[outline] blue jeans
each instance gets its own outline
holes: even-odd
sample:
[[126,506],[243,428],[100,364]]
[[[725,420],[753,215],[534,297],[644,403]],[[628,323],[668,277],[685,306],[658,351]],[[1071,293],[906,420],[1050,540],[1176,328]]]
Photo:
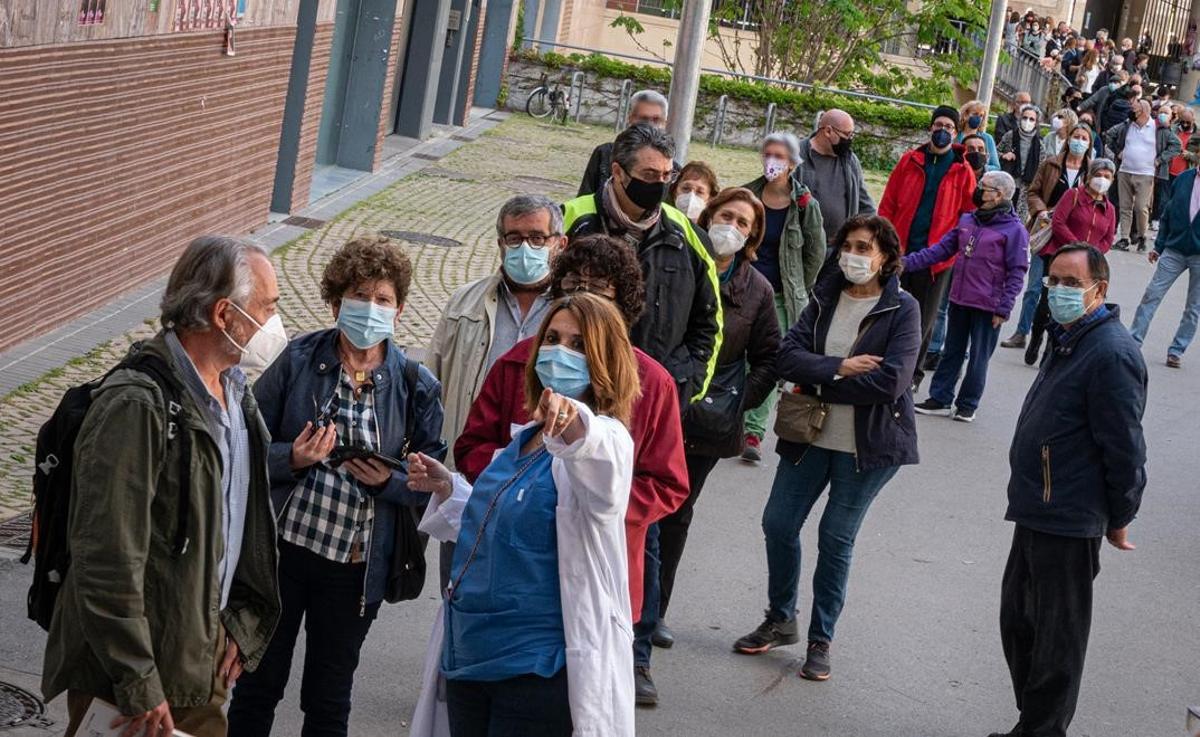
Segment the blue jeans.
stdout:
[[640,619],[634,626],[634,636],[633,649],[635,666],[650,667],[652,648],[651,638],[659,622],[660,596],[660,562],[659,527],[656,522],[647,528],[645,547],[643,585],[643,606],[641,610]]
[[818,537],[818,556],[813,581],[813,597],[808,640],[832,642],[837,620],[843,607],[855,538],[870,505],[879,491],[897,471],[897,466],[858,472],[854,455],[810,446],[797,464],[781,459],[762,519],[768,563],[769,616],[778,620],[790,620],[795,617],[801,561],[800,531],[811,509],[825,488],[829,486],[829,498],[819,524]]
[[1044,263],[1041,257],[1035,254],[1031,257],[1027,278],[1027,286],[1022,297],[1020,316],[1016,332],[1023,335],[1030,335],[1031,329],[1043,286],[1044,268]]
[[949,302],[949,290],[947,290],[940,305],[927,354],[941,354],[944,348],[947,328],[947,321]]
[[1132,337],[1141,345],[1156,311],[1167,292],[1182,273],[1188,272],[1188,290],[1183,314],[1173,340],[1168,350],[1169,355],[1182,356],[1195,335],[1200,317],[1200,254],[1186,256],[1171,249],[1165,249],[1159,257],[1156,270],[1147,286],[1136,312],[1131,329]]
[[957,395],[957,406],[965,411],[977,409],[985,386],[989,361],[996,347],[1000,330],[992,326],[993,314],[987,311],[951,304],[949,312],[946,345],[940,362],[931,382],[930,397],[947,406],[955,401],[955,388],[965,359],[967,363],[967,369]]

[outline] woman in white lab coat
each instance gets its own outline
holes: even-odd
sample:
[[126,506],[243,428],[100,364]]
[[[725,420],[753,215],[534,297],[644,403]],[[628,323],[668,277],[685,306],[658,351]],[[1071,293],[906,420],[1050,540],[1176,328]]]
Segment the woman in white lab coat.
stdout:
[[428,456],[409,456],[409,488],[434,494],[420,528],[437,540],[457,542],[450,578],[452,585],[435,624],[411,735],[418,736],[485,737],[490,733],[522,733],[541,736],[634,737],[632,640],[624,520],[632,477],[633,443],[626,427],[639,389],[636,362],[622,317],[609,301],[584,293],[561,299],[549,308],[526,371],[526,404],[533,421],[513,433],[513,443],[498,453],[473,487]]

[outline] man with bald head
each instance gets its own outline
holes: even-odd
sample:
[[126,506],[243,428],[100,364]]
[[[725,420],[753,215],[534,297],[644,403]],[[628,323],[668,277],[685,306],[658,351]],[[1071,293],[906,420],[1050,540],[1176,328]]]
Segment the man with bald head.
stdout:
[[999,142],[1008,131],[1015,131],[1018,127],[1018,113],[1022,106],[1031,103],[1031,96],[1029,92],[1019,90],[1014,96],[1011,102],[1009,111],[997,117],[993,133],[994,139]]
[[827,242],[831,245],[837,232],[848,218],[861,214],[876,214],[875,204],[865,185],[861,163],[851,149],[855,130],[854,121],[848,113],[837,108],[823,113],[813,134],[800,142],[799,152],[804,164],[797,168],[795,176],[802,179],[819,203]]

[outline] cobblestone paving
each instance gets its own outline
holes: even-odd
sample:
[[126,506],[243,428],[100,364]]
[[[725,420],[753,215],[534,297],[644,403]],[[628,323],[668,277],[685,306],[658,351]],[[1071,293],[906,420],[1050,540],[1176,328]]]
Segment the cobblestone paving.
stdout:
[[[450,292],[462,284],[488,274],[499,266],[494,237],[495,216],[504,200],[518,193],[538,192],[559,201],[573,196],[591,148],[613,136],[611,129],[576,125],[565,127],[541,122],[516,114],[501,125],[437,162],[435,166],[410,176],[274,253],[282,295],[280,311],[291,335],[327,327],[333,318],[319,296],[319,277],[332,252],[350,238],[383,230],[407,231],[453,239],[462,246],[425,245],[400,241],[414,263],[414,278],[397,338],[402,345],[425,347]],[[118,361],[132,342],[152,336],[158,327],[151,323],[102,346],[0,399],[0,521],[28,509],[35,433],[68,387],[87,381]],[[723,184],[743,183],[758,175],[758,159],[751,151],[692,144],[689,158],[707,160],[721,175]]]

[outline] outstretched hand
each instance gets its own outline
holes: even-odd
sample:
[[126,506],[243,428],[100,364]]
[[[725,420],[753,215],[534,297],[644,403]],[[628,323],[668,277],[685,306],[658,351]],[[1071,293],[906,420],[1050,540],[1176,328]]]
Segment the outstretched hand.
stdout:
[[445,502],[451,495],[453,488],[453,476],[448,468],[436,460],[422,453],[411,453],[408,457],[408,488],[412,491],[434,494],[441,502]]
[[547,388],[543,392],[532,419],[543,424],[543,433],[548,438],[560,437],[568,444],[577,441],[584,433],[584,428],[574,401]]

